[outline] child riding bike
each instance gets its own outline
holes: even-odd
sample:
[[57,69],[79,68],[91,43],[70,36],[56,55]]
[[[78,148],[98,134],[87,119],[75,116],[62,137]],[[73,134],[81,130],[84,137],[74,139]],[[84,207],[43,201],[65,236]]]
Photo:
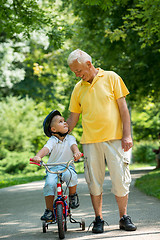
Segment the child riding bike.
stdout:
[[[82,154],[79,150],[77,146],[76,139],[72,136],[68,134],[69,130],[68,125],[63,118],[58,110],[53,110],[48,114],[43,123],[44,132],[46,136],[50,137],[46,144],[44,146],[36,155],[33,159],[35,163],[40,163],[41,159],[48,154],[50,155],[49,158],[48,163],[55,163],[68,162],[73,156],[76,162],[80,158]],[[45,198],[46,206],[45,212],[41,218],[41,220],[50,221],[54,220],[53,205],[55,193],[57,186],[57,174],[52,174],[47,171],[46,176],[45,184],[43,190]],[[79,204],[78,194],[76,193],[77,183],[77,174],[75,170],[74,164],[71,164],[66,172],[62,173],[62,180],[68,185],[69,189],[69,204],[72,209],[78,208]],[[60,165],[58,166],[50,167],[50,170],[53,171],[63,170],[66,166]]]

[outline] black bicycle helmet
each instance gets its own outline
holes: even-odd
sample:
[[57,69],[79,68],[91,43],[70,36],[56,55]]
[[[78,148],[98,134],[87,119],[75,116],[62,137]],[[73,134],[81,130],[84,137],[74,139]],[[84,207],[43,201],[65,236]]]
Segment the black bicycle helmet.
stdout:
[[51,137],[52,135],[51,131],[50,126],[51,121],[54,116],[59,115],[61,116],[60,112],[58,110],[54,110],[50,112],[44,120],[43,124],[44,134],[45,132],[46,136]]

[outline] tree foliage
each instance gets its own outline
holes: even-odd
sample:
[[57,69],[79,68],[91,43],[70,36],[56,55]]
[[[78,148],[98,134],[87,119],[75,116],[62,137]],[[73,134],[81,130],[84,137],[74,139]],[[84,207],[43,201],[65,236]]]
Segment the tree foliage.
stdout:
[[[120,39],[120,38],[125,39],[131,29],[135,32],[137,33],[142,48],[144,48],[148,46],[152,46],[159,50],[160,32],[160,24],[159,26],[160,18],[160,1],[158,0],[153,1],[153,2],[149,0],[132,0],[134,1],[126,0],[117,0],[101,1],[103,0],[95,1],[85,0],[85,4],[86,3],[93,6],[93,5],[97,5],[101,8],[105,10],[109,9],[110,13],[116,10],[118,14],[119,18],[123,21],[120,21],[120,25],[117,29],[116,27],[112,25],[109,29],[106,30],[106,34],[110,36],[111,41],[116,41]],[[123,15],[120,15],[118,10],[122,5],[125,10]]]
[[[48,12],[43,9],[42,5],[40,5],[40,1],[34,0],[2,0],[0,1],[1,9],[0,14],[1,36],[14,37],[16,33],[17,34],[23,33],[26,35],[28,35],[35,30],[38,30],[45,26],[50,26],[52,22],[53,14],[49,16]],[[54,0],[53,3],[55,2]]]
[[[139,99],[140,102],[144,97],[153,96],[156,102],[159,98],[159,75],[157,69],[160,68],[160,52],[158,51],[159,35],[159,25],[156,25],[160,16],[155,14],[156,8],[159,12],[159,0],[155,1],[152,7],[150,1],[145,0],[131,1],[127,0],[119,1],[96,1],[81,0],[77,1],[68,1],[70,2],[76,18],[74,27],[75,33],[72,39],[72,48],[80,48],[88,52],[93,58],[94,64],[108,70],[116,71],[124,80],[131,93],[129,97],[130,103],[134,103]],[[139,12],[139,15],[133,13]],[[153,29],[150,28],[152,24]]]
[[7,39],[16,39],[30,38],[35,31],[39,31],[49,37],[50,45],[57,49],[60,48],[65,39],[71,35],[71,31],[70,31],[68,23],[61,16],[58,12],[57,7],[58,9],[58,4],[56,0],[0,0],[1,7],[0,14],[0,23],[1,27],[0,34],[0,41],[4,41]]
[[5,89],[12,88],[14,84],[23,80],[25,76],[25,71],[22,67],[22,64],[25,59],[25,53],[28,52],[28,46],[26,46],[25,42],[15,42],[15,44],[12,40],[8,40],[4,42],[1,42],[0,45],[0,59],[1,57],[0,66],[0,86],[2,91],[1,94],[2,96],[2,92],[5,92]]
[[[97,1],[85,0],[52,1],[46,0],[41,1],[25,0],[0,0],[1,5],[0,18],[1,27],[0,32],[0,87],[1,91],[0,96],[0,145],[1,149],[0,153],[0,157],[3,158],[7,151],[11,152],[30,151],[35,151],[40,149],[46,140],[43,134],[42,127],[42,123],[45,116],[53,109],[59,109],[66,119],[68,116],[68,107],[71,93],[74,86],[78,80],[70,70],[67,64],[67,57],[72,50],[79,48],[87,52],[92,56],[94,65],[102,68],[106,70],[112,70],[118,73],[123,79],[131,93],[127,99],[133,110],[134,119],[133,124],[134,138],[138,141],[142,139],[156,139],[156,133],[158,129],[159,73],[157,69],[160,67],[159,46],[159,24],[158,26],[159,16],[154,13],[159,11],[159,0],[155,0],[153,4],[146,0],[101,0]],[[80,120],[73,132],[79,142],[82,131]]]
[[135,1],[135,2],[132,8],[128,9],[128,14],[126,14],[123,18],[122,16],[123,22],[123,26],[122,26],[125,32],[126,32],[130,29],[131,29],[136,32],[139,38],[140,44],[141,42],[141,47],[144,48],[147,46],[153,46],[154,50],[160,50],[159,46],[160,38],[160,24],[159,26],[160,18],[160,1],[158,0],[154,0],[154,2],[153,2],[149,0],[140,0],[139,2]]
[[141,102],[142,103],[137,103],[133,111],[132,112],[132,120],[133,126],[134,138],[136,141],[140,141],[142,139],[151,140],[153,139],[157,141],[160,128],[160,123],[159,118],[160,120],[160,114],[159,110],[160,106],[160,103],[158,102],[155,103],[152,98],[148,99],[146,99]]

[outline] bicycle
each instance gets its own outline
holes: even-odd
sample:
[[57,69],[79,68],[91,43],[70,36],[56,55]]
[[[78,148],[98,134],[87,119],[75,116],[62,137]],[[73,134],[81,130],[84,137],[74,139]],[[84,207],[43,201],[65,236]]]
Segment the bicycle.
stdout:
[[[73,218],[72,217],[71,211],[67,201],[67,196],[63,194],[62,183],[63,185],[62,177],[62,173],[66,171],[67,171],[68,168],[72,161],[74,161],[74,158],[73,158],[66,163],[67,162],[59,163],[54,163],[46,164],[42,161],[41,160],[40,164],[35,162],[34,161],[31,157],[30,160],[30,164],[34,164],[40,166],[44,166],[47,171],[53,174],[57,174],[58,178],[57,183],[57,196],[55,200],[54,201],[53,206],[54,214],[55,218],[51,221],[42,221],[42,225],[43,233],[46,233],[46,229],[48,229],[48,225],[57,223],[58,227],[59,238],[62,239],[66,238],[65,237],[65,233],[67,230],[67,217],[69,217],[70,222],[73,223],[79,223],[82,230],[85,230],[85,221],[82,217],[81,222],[77,221]],[[56,166],[58,165],[65,165],[65,169],[64,170],[60,170],[56,172],[51,171],[48,167],[51,166]],[[66,190],[68,186],[69,185],[67,185]]]

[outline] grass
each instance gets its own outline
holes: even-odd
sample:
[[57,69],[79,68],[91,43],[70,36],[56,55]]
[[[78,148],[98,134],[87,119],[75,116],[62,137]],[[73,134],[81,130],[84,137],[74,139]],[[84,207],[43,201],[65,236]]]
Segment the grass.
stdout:
[[36,173],[22,174],[23,173],[11,175],[12,174],[4,174],[0,176],[0,188],[8,187],[11,186],[15,185],[22,184],[30,182],[42,180],[44,177],[46,175],[38,172],[34,172]]
[[[139,168],[143,168],[153,166],[155,166],[155,163],[151,164],[139,163],[135,163],[130,165],[130,170],[134,170]],[[83,162],[78,162],[80,163],[75,163],[75,166],[77,173],[83,173],[84,171],[84,166],[83,168],[84,164]],[[108,171],[108,169],[106,166],[106,171]]]
[[153,196],[159,199],[160,199],[160,169],[158,170],[154,170],[147,174],[136,180],[135,185],[139,190],[147,194],[148,195]]
[[[45,175],[45,171],[43,168],[36,172],[14,174],[15,175],[7,174],[1,171],[0,174],[0,188],[2,188],[15,185],[27,183],[35,181],[43,180],[43,179]],[[136,180],[136,187],[147,194],[158,198],[159,200],[160,198],[160,188],[159,190],[160,182],[160,170],[155,170],[150,173]],[[140,168],[152,166],[156,166],[155,165],[147,164],[143,164],[135,163],[130,165],[130,170],[134,170]],[[83,173],[84,171],[83,164],[85,163],[81,162],[78,162],[80,163],[75,163],[75,167],[78,174]],[[106,171],[108,171],[108,169],[106,166]]]

